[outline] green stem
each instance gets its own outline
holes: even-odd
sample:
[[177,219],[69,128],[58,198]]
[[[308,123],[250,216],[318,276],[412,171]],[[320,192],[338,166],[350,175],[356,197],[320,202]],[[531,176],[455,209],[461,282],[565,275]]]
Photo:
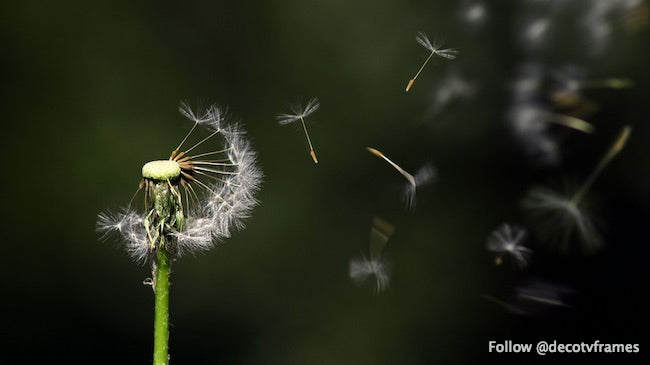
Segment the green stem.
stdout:
[[167,251],[163,247],[159,247],[157,251],[157,256],[154,275],[155,301],[154,338],[154,348],[153,365],[165,365],[169,364],[168,346],[169,332],[168,328],[169,318],[169,279],[171,262]]

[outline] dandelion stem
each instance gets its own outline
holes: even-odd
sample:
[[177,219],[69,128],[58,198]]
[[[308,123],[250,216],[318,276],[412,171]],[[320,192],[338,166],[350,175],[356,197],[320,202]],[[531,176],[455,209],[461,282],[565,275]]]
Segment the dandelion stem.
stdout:
[[414,83],[417,78],[424,68],[431,58],[436,52],[435,48],[429,55],[420,68],[416,74],[409,82],[406,88],[406,92],[408,92],[410,90]]
[[155,309],[154,328],[154,346],[153,365],[167,365],[169,362],[168,348],[169,332],[168,326],[169,320],[169,280],[171,261],[168,253],[163,247],[159,247],[157,251],[156,264],[154,270]]
[[626,143],[631,132],[631,126],[625,126],[619,134],[617,138],[610,148],[597,165],[586,180],[571,198],[571,202],[576,205],[580,202],[595,180],[615,156],[622,150]]

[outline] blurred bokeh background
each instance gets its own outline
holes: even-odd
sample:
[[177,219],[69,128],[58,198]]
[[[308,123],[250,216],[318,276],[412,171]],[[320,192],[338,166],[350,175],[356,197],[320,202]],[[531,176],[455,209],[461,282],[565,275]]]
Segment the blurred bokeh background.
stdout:
[[[151,268],[133,263],[117,241],[101,242],[95,228],[98,212],[125,207],[137,187],[143,162],[166,157],[191,125],[176,112],[180,100],[214,102],[228,107],[252,138],[265,178],[259,205],[243,230],[208,253],[173,262],[170,352],[175,364],[405,364],[501,362],[508,356],[488,353],[489,340],[641,343],[647,328],[649,153],[648,3],[644,1],[343,1],[214,1],[210,2],[44,1],[5,2],[0,5],[2,142],[5,158],[2,182],[0,281],[0,362],[4,364],[41,362],[142,364],[151,361],[153,295],[143,283]],[[625,124],[634,128],[628,145],[596,181],[588,196],[606,245],[594,255],[559,255],[532,234],[526,244],[536,252],[529,267],[520,271],[508,265],[494,266],[494,256],[485,250],[486,237],[503,222],[532,226],[520,203],[532,185],[584,180]],[[579,69],[583,79],[628,78],[632,88],[584,90],[590,111],[581,116],[596,127],[592,135],[550,126],[548,133],[559,150],[558,159],[548,164],[530,157],[513,129],[511,112],[522,70],[536,68],[551,86],[558,71]],[[378,215],[396,226],[385,251],[393,266],[390,288],[379,294],[353,284],[348,275],[349,260],[367,251],[371,222]],[[399,197],[405,180],[381,160],[364,150],[368,145],[379,149],[410,172],[429,161],[437,168],[439,181],[419,190],[416,210],[406,210]],[[562,304],[514,312],[506,306],[516,289],[532,281],[572,293]],[[312,163],[300,125],[279,126],[274,119],[293,102],[318,96],[322,107],[307,120],[320,163]],[[428,54],[414,39],[419,30],[461,51],[456,60],[432,59],[408,94],[403,89]],[[545,108],[552,108],[550,88],[536,96]],[[618,355],[616,361],[639,361],[644,354]],[[460,77],[461,87],[444,84],[451,77]]]

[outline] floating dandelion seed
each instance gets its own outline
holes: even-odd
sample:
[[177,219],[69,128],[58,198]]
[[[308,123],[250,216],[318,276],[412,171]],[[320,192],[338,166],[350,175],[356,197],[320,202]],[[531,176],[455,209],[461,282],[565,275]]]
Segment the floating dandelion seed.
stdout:
[[474,25],[476,26],[482,24],[485,20],[487,13],[486,7],[484,3],[480,1],[465,1],[461,11],[461,15],[463,20],[470,25]]
[[543,125],[545,123],[558,125],[567,128],[580,132],[588,134],[593,133],[595,129],[593,125],[579,118],[567,115],[552,112],[540,105],[532,104],[526,104],[522,103],[511,109],[512,116],[519,132],[525,133],[532,130],[544,130],[548,127]]
[[515,80],[512,87],[513,95],[513,102],[508,115],[511,128],[518,141],[527,154],[537,162],[547,165],[556,165],[560,159],[559,145],[551,134],[551,125],[556,125],[583,133],[592,133],[595,129],[593,125],[580,118],[551,111],[547,105],[541,101],[541,92],[544,73],[540,66],[535,64],[526,64],[521,67],[520,74]]
[[575,234],[581,242],[585,253],[591,253],[601,246],[602,240],[596,229],[592,219],[585,208],[583,202],[585,195],[595,180],[610,162],[624,147],[631,132],[631,127],[625,126],[622,130],[613,144],[581,186],[570,197],[545,187],[532,188],[523,201],[523,205],[539,225],[539,235],[551,244],[559,244],[561,251],[566,252],[570,238]]
[[567,302],[575,291],[565,286],[554,284],[538,279],[533,279],[522,285],[515,288],[515,293],[511,294],[508,299],[502,299],[486,294],[481,295],[484,299],[497,305],[509,312],[518,315],[540,315],[556,308],[566,308],[571,306]]
[[433,99],[432,112],[435,116],[438,114],[451,104],[457,101],[470,98],[474,94],[476,87],[461,76],[457,70],[453,69],[444,76],[437,88]]
[[407,207],[411,209],[415,207],[416,201],[416,188],[421,186],[432,182],[436,179],[437,173],[434,167],[430,164],[426,164],[417,171],[413,177],[415,182],[414,186],[410,181],[406,184],[405,184],[402,197]]
[[416,201],[416,191],[417,187],[433,182],[437,178],[437,173],[435,169],[431,164],[427,164],[422,167],[416,172],[415,176],[410,174],[388,158],[381,152],[371,147],[367,147],[367,150],[373,154],[383,159],[396,169],[400,174],[406,178],[407,182],[403,194],[403,198],[408,208],[413,208]]
[[493,296],[488,294],[482,294],[481,297],[488,301],[497,305],[509,312],[518,315],[524,315],[528,313],[523,309],[514,304],[502,299]]
[[300,120],[309,145],[310,150],[310,154],[314,162],[314,163],[318,164],[318,160],[305,124],[304,119],[305,118],[317,110],[320,106],[319,102],[317,98],[312,98],[303,109],[303,106],[291,107],[291,114],[279,114],[276,118],[279,124],[284,125]]
[[648,26],[649,14],[649,6],[647,1],[641,0],[594,0],[587,2],[586,9],[582,12],[581,22],[582,28],[580,34],[584,34],[587,38],[589,46],[588,50],[593,56],[597,56],[606,51],[612,37],[615,33],[614,25],[620,23],[624,25],[628,31],[637,31]]
[[520,226],[514,225],[512,226],[506,223],[502,225],[491,233],[487,240],[486,246],[488,250],[497,253],[495,260],[496,265],[500,265],[503,261],[503,256],[509,256],[513,261],[516,266],[521,269],[528,265],[528,259],[532,253],[532,250],[522,245],[526,235],[526,230]]
[[412,79],[408,83],[405,91],[408,92],[411,88],[417,78],[434,54],[447,59],[452,60],[456,58],[458,53],[457,49],[443,49],[441,48],[443,44],[435,42],[432,44],[425,33],[421,32],[418,32],[416,39],[418,43],[431,52],[418,71]]
[[630,88],[634,85],[631,79],[622,78],[585,79],[582,70],[571,68],[566,68],[568,70],[558,71],[553,74],[556,84],[550,95],[550,99],[556,107],[565,109],[573,107],[580,106],[582,110],[591,110],[595,109],[591,102],[582,95],[580,91],[591,89],[612,89],[617,90]]
[[[142,168],[142,179],[138,191],[144,189],[144,212],[138,212],[130,206],[119,213],[102,213],[98,215],[97,229],[105,238],[108,233],[115,232],[126,242],[126,249],[132,258],[140,262],[150,261],[152,265],[152,278],[144,281],[153,288],[155,296],[154,343],[154,364],[169,364],[168,349],[168,307],[171,265],[174,258],[190,253],[202,252],[214,246],[218,239],[230,236],[232,228],[243,228],[243,219],[248,217],[257,202],[254,196],[261,182],[261,173],[256,164],[256,156],[237,125],[226,125],[224,113],[215,105],[195,114],[184,102],[179,109],[184,116],[195,123],[168,159],[148,162]],[[199,153],[192,152],[202,147],[205,142],[220,135],[224,142],[222,149]],[[208,128],[209,134],[186,148],[182,149],[198,125]]]
[[517,287],[517,298],[521,301],[528,301],[528,304],[536,303],[544,306],[569,307],[566,301],[567,297],[574,292],[574,290],[564,286],[550,283],[542,280],[534,279],[521,286]]
[[526,28],[524,34],[526,41],[532,44],[536,44],[541,42],[548,31],[550,27],[550,18],[539,18],[526,25]]
[[394,226],[381,218],[375,217],[371,228],[369,246],[369,260],[362,254],[361,259],[351,259],[349,266],[349,275],[352,281],[357,285],[361,286],[373,275],[375,280],[374,291],[377,294],[388,288],[390,280],[390,264],[382,257],[384,249],[389,238],[394,232]]

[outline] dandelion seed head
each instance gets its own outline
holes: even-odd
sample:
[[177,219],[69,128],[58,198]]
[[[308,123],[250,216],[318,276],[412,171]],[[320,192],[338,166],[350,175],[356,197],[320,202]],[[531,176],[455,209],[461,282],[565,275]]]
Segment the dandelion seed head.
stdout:
[[[147,262],[159,245],[165,245],[166,250],[177,256],[208,251],[220,240],[230,236],[233,230],[244,228],[244,219],[250,216],[251,211],[257,204],[255,197],[262,181],[262,171],[257,167],[256,156],[239,125],[227,122],[223,111],[216,104],[195,113],[186,103],[181,103],[180,113],[195,123],[168,160],[151,161],[143,166],[145,195],[163,191],[165,199],[162,203],[156,202],[155,209],[148,206],[144,212],[137,212],[131,207],[119,213],[102,213],[98,215],[97,230],[105,235],[111,232],[119,233],[130,256],[138,262]],[[205,152],[197,152],[207,146],[207,142],[220,137],[223,143],[222,148]],[[191,137],[197,125],[206,128],[209,134],[205,137],[197,137],[199,142],[193,142]]]
[[528,265],[528,260],[533,251],[523,245],[523,242],[526,236],[526,230],[519,226],[505,223],[491,233],[486,242],[486,246],[489,251],[497,253],[499,258],[506,255],[512,259],[514,264],[520,269],[521,269]]

